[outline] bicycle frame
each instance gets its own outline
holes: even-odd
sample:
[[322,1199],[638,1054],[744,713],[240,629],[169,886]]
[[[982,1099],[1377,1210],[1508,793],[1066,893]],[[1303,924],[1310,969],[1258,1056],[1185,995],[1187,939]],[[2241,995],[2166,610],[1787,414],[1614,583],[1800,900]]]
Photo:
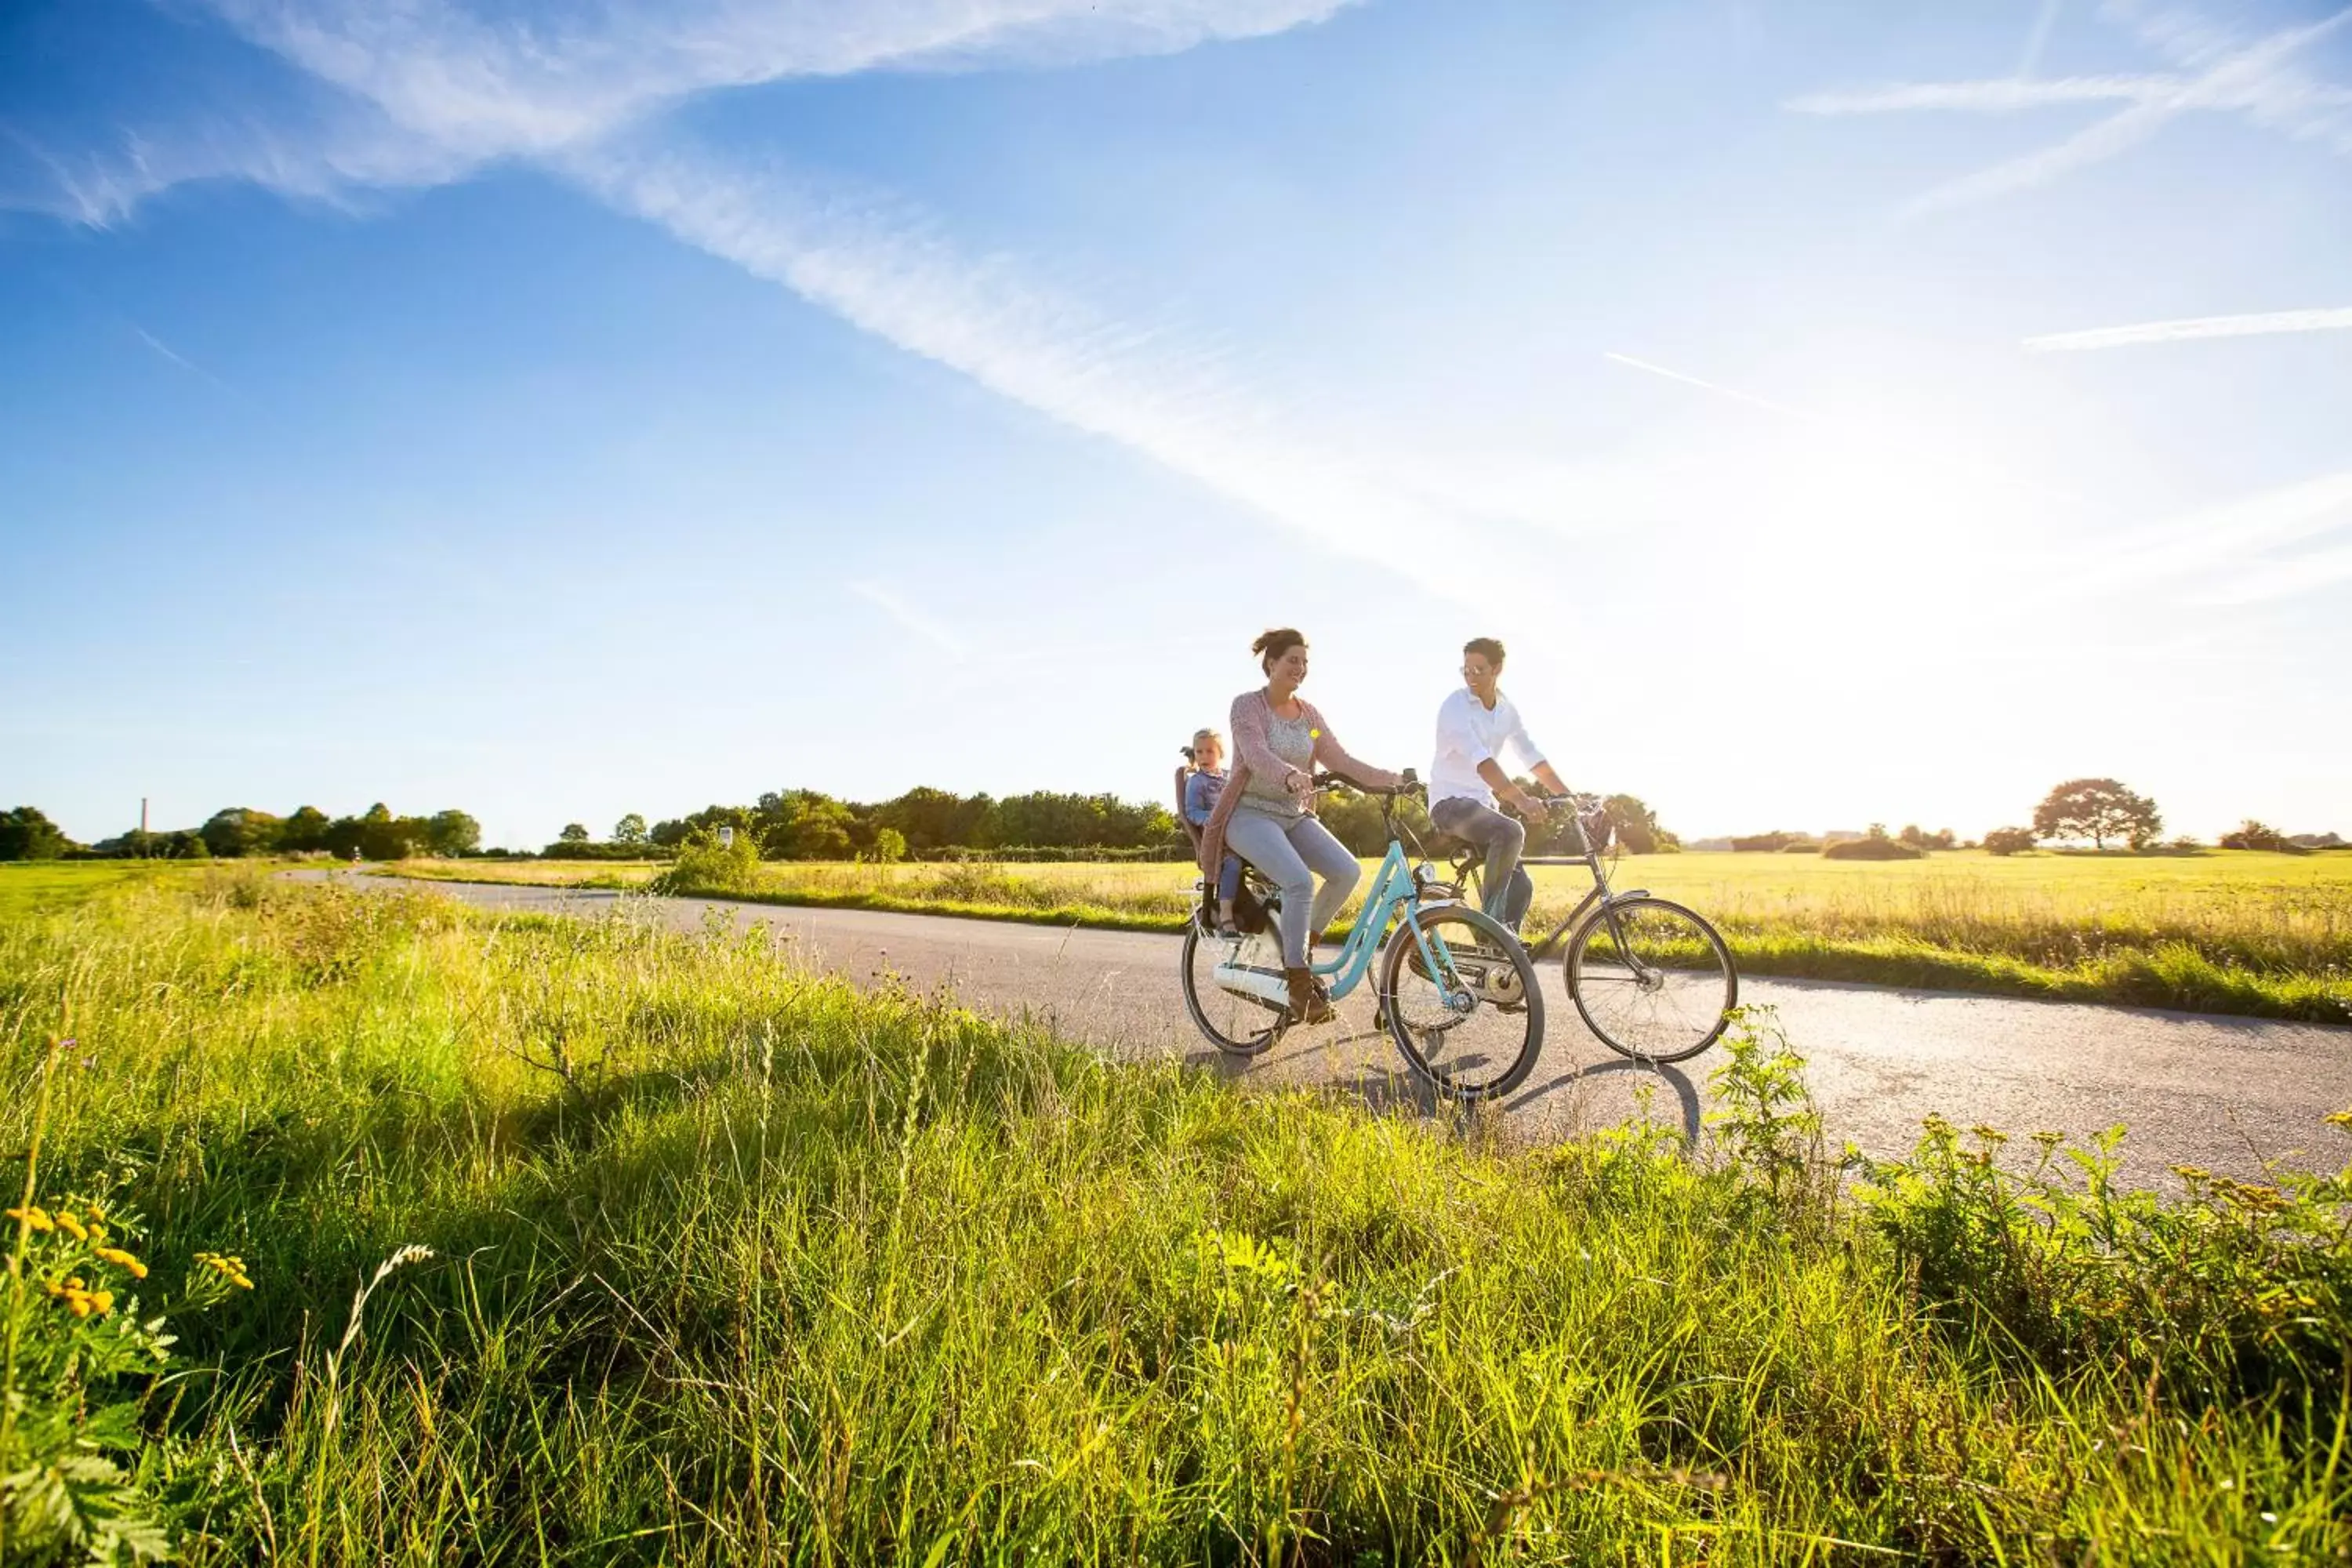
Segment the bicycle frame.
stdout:
[[1465,986],[1452,962],[1452,952],[1442,937],[1435,939],[1435,948],[1414,917],[1420,888],[1391,820],[1390,843],[1348,937],[1331,961],[1308,965],[1314,974],[1329,979],[1328,994],[1336,999],[1349,994],[1369,972],[1392,921],[1401,918],[1404,929],[1410,931],[1423,963],[1431,975],[1442,975],[1447,986],[1459,990]]
[[1392,837],[1349,936],[1330,962],[1309,964],[1314,974],[1330,978],[1329,992],[1335,998],[1348,995],[1369,972],[1389,927],[1402,909],[1403,926],[1411,932],[1421,957],[1432,973],[1443,973],[1450,984],[1459,984],[1442,937],[1434,952],[1412,914],[1417,902],[1417,888],[1401,843]]
[[[1538,942],[1524,943],[1531,959],[1541,960],[1549,957],[1561,939],[1579,926],[1597,905],[1604,910],[1617,902],[1649,897],[1648,889],[1633,889],[1620,893],[1612,889],[1600,851],[1589,848],[1580,856],[1522,857],[1517,864],[1521,867],[1586,866],[1594,880],[1594,886],[1553,931]],[[1483,872],[1475,866],[1471,874],[1479,877],[1484,895]],[[1612,938],[1618,936],[1617,927],[1612,922]]]

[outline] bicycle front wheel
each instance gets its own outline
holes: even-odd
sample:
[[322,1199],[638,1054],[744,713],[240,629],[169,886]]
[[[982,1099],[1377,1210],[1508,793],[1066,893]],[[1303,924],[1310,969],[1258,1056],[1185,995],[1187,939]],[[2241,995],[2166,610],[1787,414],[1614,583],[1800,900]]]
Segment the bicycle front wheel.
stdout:
[[1219,1050],[1232,1056],[1251,1057],[1265,1051],[1286,1025],[1287,1015],[1259,1001],[1231,993],[1218,984],[1213,973],[1234,945],[1224,939],[1202,931],[1197,921],[1189,922],[1181,957],[1181,986],[1187,1008],[1197,1027]]
[[1381,1003],[1393,1037],[1409,1064],[1444,1094],[1465,1102],[1488,1099],[1515,1089],[1531,1071],[1539,1054],[1544,1030],[1544,1000],[1537,973],[1519,941],[1501,923],[1467,906],[1447,905],[1419,908],[1390,935],[1381,980]]
[[1692,910],[1663,900],[1638,896],[1608,905],[1589,917],[1572,937],[1563,960],[1568,990],[1584,1022],[1603,1043],[1625,1057],[1643,1062],[1668,1063],[1687,1059],[1705,1050],[1720,1037],[1738,1001],[1737,973],[1727,946],[1711,925]]

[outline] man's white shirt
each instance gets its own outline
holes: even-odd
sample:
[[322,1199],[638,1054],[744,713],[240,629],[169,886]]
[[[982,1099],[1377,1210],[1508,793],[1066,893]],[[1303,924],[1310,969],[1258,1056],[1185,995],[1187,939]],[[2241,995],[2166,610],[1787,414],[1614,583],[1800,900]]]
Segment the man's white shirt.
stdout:
[[1492,760],[1503,764],[1507,775],[1511,770],[1504,759],[1507,751],[1515,754],[1523,766],[1529,769],[1548,760],[1528,735],[1511,700],[1498,690],[1492,710],[1484,707],[1466,686],[1454,690],[1441,706],[1436,727],[1436,752],[1429,780],[1428,798],[1432,805],[1448,798],[1465,798],[1493,810],[1496,805],[1496,795],[1477,771],[1479,763]]

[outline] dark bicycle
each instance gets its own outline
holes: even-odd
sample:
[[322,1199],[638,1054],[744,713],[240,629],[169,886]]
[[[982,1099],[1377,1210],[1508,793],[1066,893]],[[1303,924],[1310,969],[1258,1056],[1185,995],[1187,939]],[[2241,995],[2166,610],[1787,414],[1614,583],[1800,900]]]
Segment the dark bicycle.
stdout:
[[[1586,866],[1595,886],[1548,937],[1527,945],[1530,959],[1540,962],[1561,951],[1567,989],[1584,1022],[1603,1043],[1628,1058],[1649,1063],[1675,1063],[1701,1054],[1721,1036],[1738,1002],[1738,976],[1731,952],[1718,931],[1695,911],[1642,889],[1613,892],[1603,858],[1612,833],[1598,796],[1576,795],[1541,800],[1547,810],[1572,810],[1576,854],[1523,857],[1522,866]],[[1449,851],[1463,899],[1474,905],[1485,849],[1455,840]]]

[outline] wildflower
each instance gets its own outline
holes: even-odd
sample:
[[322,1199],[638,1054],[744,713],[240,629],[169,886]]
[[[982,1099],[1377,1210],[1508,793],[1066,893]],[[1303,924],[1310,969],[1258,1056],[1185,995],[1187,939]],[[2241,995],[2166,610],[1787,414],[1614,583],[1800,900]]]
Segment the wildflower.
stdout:
[[23,1208],[10,1208],[5,1211],[7,1217],[18,1221],[33,1231],[50,1231],[56,1228],[54,1222],[47,1213],[37,1205],[29,1205]]
[[129,1252],[120,1248],[103,1246],[95,1249],[95,1257],[125,1269],[135,1279],[142,1279],[147,1277],[148,1268],[142,1261]]
[[58,1210],[55,1216],[58,1226],[70,1234],[77,1241],[87,1241],[89,1237],[88,1231],[75,1214],[69,1210]]
[[114,1300],[113,1294],[110,1290],[101,1289],[97,1291],[87,1293],[86,1297],[98,1315],[105,1315],[111,1311]]
[[2330,1113],[2324,1118],[2325,1121],[2331,1125],[2352,1130],[2352,1108]]

